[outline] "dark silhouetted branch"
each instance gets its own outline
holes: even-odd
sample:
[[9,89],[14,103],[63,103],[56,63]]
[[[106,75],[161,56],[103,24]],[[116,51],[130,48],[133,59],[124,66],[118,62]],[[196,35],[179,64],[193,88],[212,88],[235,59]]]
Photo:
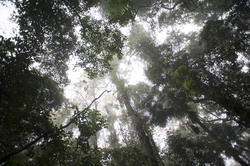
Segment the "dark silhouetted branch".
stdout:
[[106,90],[102,92],[98,97],[93,100],[92,101],[86,108],[79,112],[65,125],[59,128],[62,129],[63,129],[67,127],[74,122],[75,119],[81,114],[90,108],[94,102],[98,100],[100,98],[101,98],[102,95],[106,92],[111,92],[107,90]]
[[[29,148],[35,144],[43,138],[48,135],[52,133],[48,132],[45,132],[45,133],[38,137],[34,140],[22,147],[6,155],[0,159],[0,165],[3,164],[13,156],[16,155],[21,152],[24,151],[24,150]],[[109,92],[111,91],[106,90],[102,92],[98,97],[93,100],[92,101],[88,106],[81,111],[76,114],[66,125],[60,127],[59,130],[62,130],[67,127],[74,122],[75,119],[81,114],[85,111],[89,109],[95,101],[96,101],[100,98],[101,98],[104,93]]]

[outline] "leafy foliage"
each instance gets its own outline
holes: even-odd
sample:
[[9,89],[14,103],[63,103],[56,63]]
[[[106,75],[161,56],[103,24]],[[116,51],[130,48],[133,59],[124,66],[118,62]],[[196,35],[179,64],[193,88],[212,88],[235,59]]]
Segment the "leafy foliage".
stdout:
[[142,152],[141,151],[137,146],[126,146],[128,147],[123,147],[111,149],[104,149],[104,157],[103,155],[104,164],[108,166],[118,165],[131,166],[144,165],[146,164],[145,159]]
[[[56,165],[59,163],[62,165],[73,165],[83,163],[88,163],[93,166],[92,162],[98,163],[100,160],[95,157],[100,152],[96,149],[90,149],[88,142],[88,138],[99,130],[105,125],[105,121],[97,110],[88,110],[76,118],[74,122],[79,129],[80,135],[78,138],[73,138],[72,133],[64,131],[62,126],[55,126],[52,120],[52,115],[61,107],[63,103],[67,102],[62,95],[62,89],[60,89],[57,82],[47,75],[43,74],[37,70],[30,67],[32,60],[27,54],[18,51],[19,43],[16,44],[9,39],[5,39],[1,37],[1,49],[0,51],[1,55],[0,68],[1,72],[0,81],[0,89],[1,105],[0,109],[1,113],[0,128],[1,133],[0,152],[1,164],[16,165]],[[77,107],[71,107],[71,111],[78,110]],[[82,156],[88,156],[87,158]]]
[[196,136],[189,133],[175,132],[170,135],[167,140],[168,144],[168,147],[165,160],[167,160],[167,164],[174,165],[204,165],[208,164],[215,165],[224,165],[224,162],[220,154],[222,150],[215,146],[214,143],[205,136]]
[[[66,0],[60,1],[55,0],[49,1],[36,0],[34,1],[13,1],[18,11],[15,17],[20,29],[20,35],[19,40],[21,40],[23,44],[22,48],[24,52],[28,52],[29,54],[36,53],[36,55],[31,55],[34,61],[39,63],[41,68],[54,77],[58,81],[62,83],[67,83],[66,75],[67,67],[66,63],[69,59],[69,57],[74,55],[79,57],[81,66],[89,73],[90,77],[105,73],[111,68],[109,63],[115,55],[121,58],[121,49],[123,46],[123,38],[115,25],[109,24],[103,21],[98,21],[90,17],[88,13],[90,7],[97,5],[98,1],[92,2],[75,0],[77,1],[70,1]],[[81,34],[79,36],[75,28],[80,27]]]
[[134,8],[133,3],[131,0],[106,0],[105,2],[104,0],[104,5],[102,7],[104,10],[104,14],[105,12],[107,16],[110,21],[110,22],[115,23],[119,23],[120,25],[124,25],[128,24],[129,21],[134,21],[134,19],[137,13],[136,14],[136,9]]
[[[190,105],[197,103],[196,108],[203,104],[208,108],[213,108],[208,110],[209,113],[220,112],[219,116],[225,116],[229,119],[234,120],[230,125],[232,125],[236,122],[243,127],[249,127],[248,121],[249,90],[248,86],[249,78],[249,70],[243,72],[243,68],[246,63],[239,62],[238,58],[242,56],[247,59],[249,55],[249,43],[246,39],[249,35],[243,25],[248,25],[247,21],[243,24],[243,20],[234,22],[233,17],[236,21],[239,15],[245,16],[245,8],[250,8],[246,1],[236,2],[230,7],[221,13],[229,13],[223,17],[215,13],[213,18],[207,17],[203,28],[199,34],[191,34],[187,45],[179,49],[175,49],[175,43],[170,42],[173,40],[178,40],[181,35],[177,33],[177,37],[171,36],[172,39],[160,45],[155,44],[154,40],[141,27],[135,26],[132,30],[130,42],[132,51],[136,52],[147,64],[146,75],[153,84],[153,88],[148,96],[151,101],[146,98],[148,104],[144,105],[145,109],[150,110],[152,117],[151,122],[155,124],[164,126],[167,119],[176,118],[184,120],[189,118],[194,125],[198,125],[203,130],[208,133],[208,137],[213,138],[217,145],[224,149],[227,156],[233,156],[236,161],[243,165],[248,165],[247,157],[243,157],[247,150],[241,150],[231,146],[231,140],[224,141],[227,133],[220,131],[225,135],[221,137],[209,127],[213,124],[205,124],[201,120],[204,115],[201,111],[195,112],[195,109]],[[248,139],[248,135],[241,140],[244,142]],[[212,105],[217,105],[217,109],[210,107]],[[199,133],[196,127],[191,128]],[[188,14],[190,11],[181,10]],[[224,124],[218,128],[223,128]],[[192,165],[203,162],[200,161]],[[192,144],[190,141],[187,145]]]

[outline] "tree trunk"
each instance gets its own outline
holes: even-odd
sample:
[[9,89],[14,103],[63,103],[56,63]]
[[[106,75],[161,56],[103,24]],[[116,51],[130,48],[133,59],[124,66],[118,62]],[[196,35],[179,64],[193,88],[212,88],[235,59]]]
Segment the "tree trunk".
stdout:
[[[126,90],[124,86],[124,84],[122,80],[118,79],[116,74],[113,74],[112,77],[113,83],[115,84],[118,91],[121,95],[122,97],[122,101],[123,101],[125,105],[129,115],[132,119],[133,124],[134,124],[139,137],[139,140],[141,144],[143,153],[144,153],[147,163],[148,166],[164,166],[162,161],[156,158],[158,154],[157,149],[153,149],[156,148],[153,146],[151,141],[149,137],[151,136],[147,133],[150,131],[145,130],[145,126],[143,121],[137,113],[132,107],[130,103],[130,99],[129,98]],[[156,153],[157,151],[157,155]]]
[[150,131],[148,130],[147,129],[147,134],[150,140],[152,147],[153,145],[153,150],[156,150],[154,152],[156,156],[159,166],[164,166],[164,164],[160,156],[156,145],[153,139],[153,137]]

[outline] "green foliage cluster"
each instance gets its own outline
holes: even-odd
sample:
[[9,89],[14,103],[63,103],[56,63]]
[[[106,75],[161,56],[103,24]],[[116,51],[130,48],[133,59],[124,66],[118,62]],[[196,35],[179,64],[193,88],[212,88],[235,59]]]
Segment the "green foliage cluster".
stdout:
[[195,89],[194,91],[195,84],[191,77],[189,76],[187,72],[187,68],[186,67],[182,65],[183,66],[180,66],[174,71],[172,76],[174,80],[175,80],[177,84],[181,84],[182,89],[184,90],[187,96],[194,96],[195,94]]
[[119,23],[120,25],[124,25],[128,24],[129,21],[134,21],[134,19],[136,15],[136,10],[133,6],[133,2],[132,4],[131,0],[108,0],[107,5],[108,17],[111,23],[112,22]]

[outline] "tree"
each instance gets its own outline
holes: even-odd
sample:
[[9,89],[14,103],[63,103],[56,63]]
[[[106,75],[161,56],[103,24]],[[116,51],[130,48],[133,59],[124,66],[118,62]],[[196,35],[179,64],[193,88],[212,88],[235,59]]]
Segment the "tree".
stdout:
[[[106,123],[97,110],[90,110],[90,106],[102,96],[99,96],[92,101],[89,106],[79,112],[77,107],[70,104],[66,104],[71,111],[75,111],[74,117],[68,121],[66,125],[55,126],[52,120],[52,114],[56,113],[66,101],[62,95],[62,91],[56,82],[51,79],[48,75],[43,74],[37,70],[30,68],[31,61],[26,54],[18,52],[18,45],[11,41],[1,38],[1,78],[0,82],[1,102],[1,119],[0,123],[1,139],[0,164],[14,164],[32,165],[40,163],[42,166],[45,162],[50,165],[60,163],[66,165],[75,162],[80,162],[87,163],[85,158],[82,154],[82,149],[87,157],[93,158],[98,151],[90,148],[88,144],[88,138],[102,128]],[[64,129],[74,123],[79,127],[80,135],[77,139],[73,139],[71,132],[65,132]],[[74,157],[72,151],[78,152]],[[100,160],[94,161],[99,162]]]
[[[160,57],[165,61],[171,58],[176,60],[171,60],[174,64],[167,70],[172,70],[174,76],[180,89],[186,90],[192,97],[213,102],[219,105],[227,110],[229,116],[233,116],[240,124],[249,127],[249,92],[248,83],[249,81],[248,72],[242,72],[247,62],[240,62],[236,59],[241,56],[249,60],[249,44],[248,40],[249,36],[248,31],[249,23],[240,18],[245,18],[246,21],[249,14],[249,4],[247,0],[239,1],[235,1],[233,0],[226,3],[222,2],[212,1],[150,1],[147,6],[142,6],[142,8],[149,8],[148,12],[155,12],[164,14],[159,18],[166,17],[168,21],[170,20],[177,21],[182,20],[186,22],[193,19],[204,24],[203,29],[199,35],[195,35],[189,38],[190,45],[177,53],[173,49],[173,45],[169,44],[161,46],[161,52],[166,50],[173,53],[169,53],[164,57]],[[169,10],[169,12],[161,12],[161,8]],[[151,43],[143,43],[141,47],[145,44],[150,45],[154,45]],[[169,21],[166,26],[172,25]],[[169,56],[175,53],[175,56],[171,57]],[[169,73],[164,73],[163,75],[169,75]]]
[[[121,50],[123,38],[115,25],[111,25],[104,21],[98,21],[92,18],[88,14],[88,10],[96,4],[85,1],[45,1],[37,0],[35,1],[10,1],[17,7],[17,13],[13,16],[19,26],[20,34],[16,37],[9,39],[5,39],[1,36],[0,46],[1,60],[1,80],[0,84],[1,100],[1,134],[1,164],[15,164],[34,165],[39,163],[43,165],[45,161],[50,165],[60,164],[69,165],[73,165],[83,163],[90,165],[100,162],[101,159],[96,159],[99,150],[90,148],[87,141],[90,136],[94,134],[104,126],[104,121],[97,110],[90,110],[90,106],[99,98],[94,99],[89,106],[81,111],[75,106],[68,104],[63,96],[61,87],[68,82],[66,74],[67,68],[66,63],[70,56],[77,55],[82,61],[78,63],[88,72],[90,77],[107,72],[110,68],[109,62],[116,55],[121,58]],[[72,106],[64,108],[75,112],[75,116],[65,125],[55,126],[52,120],[52,114],[56,114],[63,106]],[[76,139],[72,138],[72,133],[63,129],[75,123],[80,131],[80,136]],[[76,26],[81,26],[81,34],[76,36],[75,31]],[[35,63],[40,65],[36,70],[31,66]]]
[[134,145],[135,146],[131,145],[130,146],[111,148],[113,149],[104,149],[104,164],[108,166],[117,166],[121,165],[128,166],[132,166],[143,165],[147,164],[144,157],[143,153],[140,148]]
[[[140,32],[140,27],[135,31],[138,35],[132,32],[131,39],[132,48],[136,50],[139,55],[148,63],[147,74],[148,78],[153,82],[154,86],[152,92],[147,100],[148,104],[143,107],[151,108],[151,112],[153,116],[152,121],[161,124],[161,123],[165,124],[165,120],[173,117],[182,118],[186,116],[190,119],[192,123],[200,126],[204,131],[208,133],[209,137],[213,138],[221,148],[225,150],[227,155],[235,157],[233,158],[243,165],[247,165],[247,162],[243,159],[239,157],[243,154],[231,146],[229,142],[227,142],[220,138],[205,125],[200,120],[199,114],[195,113],[189,105],[190,102],[206,104],[207,105],[211,104],[206,98],[202,97],[202,95],[206,97],[207,93],[203,93],[198,96],[200,86],[197,82],[199,81],[206,84],[203,80],[198,80],[197,76],[195,70],[192,72],[187,72],[191,67],[188,65],[192,59],[187,59],[192,56],[183,50],[176,52],[173,51],[171,45],[165,44],[159,46],[155,46],[154,42],[147,33]],[[219,107],[221,112],[224,109],[222,103],[218,102],[215,98],[211,98]],[[216,90],[215,87],[206,86],[206,88],[211,88],[211,90]],[[156,100],[153,100],[155,95]],[[238,89],[231,89],[236,91]],[[212,112],[216,110],[209,110]],[[244,82],[242,85],[245,86]],[[228,107],[228,111],[230,111]]]
[[222,150],[214,145],[213,140],[207,139],[206,135],[198,134],[200,135],[193,134],[188,131],[186,131],[180,127],[179,130],[172,133],[168,136],[167,141],[167,148],[165,156],[165,159],[169,165],[204,165],[208,164],[215,165],[220,165],[224,166],[225,165],[223,160],[221,156]]
[[61,92],[57,85],[50,77],[43,75],[36,70],[29,70],[29,59],[25,59],[26,54],[17,54],[14,52],[15,44],[9,40],[4,40],[2,37],[1,44],[1,108],[1,122],[2,144],[2,155],[14,150],[19,147],[28,143],[31,138],[42,135],[45,130],[56,132],[52,123],[48,118],[48,117],[53,110],[59,108],[63,100]]
[[[72,1],[66,0],[5,0],[0,3],[11,2],[16,6],[17,11],[12,18],[19,24],[20,34],[10,39],[0,38],[0,130],[2,134],[0,144],[0,164],[7,165],[99,165],[103,163],[111,165],[136,165],[140,164],[153,165],[163,165],[162,161],[151,134],[150,127],[157,125],[165,126],[168,120],[175,118],[185,123],[186,132],[178,131],[168,136],[167,164],[178,165],[201,165],[210,164],[223,165],[221,154],[232,157],[242,165],[249,165],[249,128],[250,124],[249,73],[249,6],[249,0],[231,0],[227,1],[203,0],[138,0],[76,0]],[[102,96],[95,97],[88,106],[81,108],[65,100],[62,87],[68,82],[66,74],[67,68],[67,62],[71,57],[78,58],[77,64],[83,68],[91,78],[104,74],[117,66],[109,64],[116,57],[121,58],[124,39],[119,30],[120,27],[134,21],[137,15],[151,23],[152,27],[163,27],[174,26],[179,23],[186,23],[191,22],[199,24],[201,31],[196,33],[185,35],[175,31],[165,43],[158,45],[152,38],[150,33],[144,32],[142,27],[137,26],[133,27],[129,41],[131,51],[136,54],[147,63],[146,75],[153,85],[152,87],[141,83],[136,86],[126,87],[124,81],[118,77],[117,73],[111,73],[112,79],[118,91],[118,98],[125,106],[134,125],[139,141],[135,139],[125,146],[120,146],[114,126],[109,126],[112,131],[111,148],[101,150],[96,146],[89,146],[89,138],[107,124],[97,109],[91,109],[92,104]],[[100,7],[106,17],[101,19],[94,19],[91,12],[92,7]],[[56,123],[52,118],[59,116],[58,112],[65,112],[74,113],[73,117],[64,117]],[[79,129],[79,137],[74,137],[73,129]],[[138,161],[134,158],[146,159],[146,163]],[[181,146],[176,144],[176,140],[180,141]],[[143,116],[147,112],[149,116]]]
[[154,143],[152,138],[150,138],[151,134],[150,134],[148,129],[146,125],[139,115],[130,104],[130,99],[128,95],[127,91],[122,80],[118,78],[117,74],[113,72],[111,75],[112,82],[115,84],[118,91],[121,96],[121,100],[124,104],[128,112],[129,116],[131,116],[133,124],[134,124],[136,131],[138,135],[139,141],[140,142],[143,154],[144,154],[147,165],[154,166],[163,165],[163,164],[160,158],[157,150]]
[[[37,0],[33,1],[11,1],[17,7],[17,12],[14,16],[15,21],[19,24],[20,34],[17,39],[22,45],[22,51],[28,54],[32,59],[34,61],[39,63],[41,68],[49,74],[53,76],[59,82],[63,83],[67,82],[66,75],[67,67],[66,63],[69,59],[70,56],[77,56],[79,59],[79,65],[88,72],[90,77],[93,77],[97,75],[106,73],[111,68],[109,63],[114,56],[122,57],[121,49],[123,46],[123,37],[115,24],[111,24],[101,20],[96,20],[89,16],[88,12],[91,7],[97,5],[97,1],[91,3],[87,1],[70,1],[66,0],[60,1],[48,1]],[[80,26],[80,30],[78,33],[75,29]]]

